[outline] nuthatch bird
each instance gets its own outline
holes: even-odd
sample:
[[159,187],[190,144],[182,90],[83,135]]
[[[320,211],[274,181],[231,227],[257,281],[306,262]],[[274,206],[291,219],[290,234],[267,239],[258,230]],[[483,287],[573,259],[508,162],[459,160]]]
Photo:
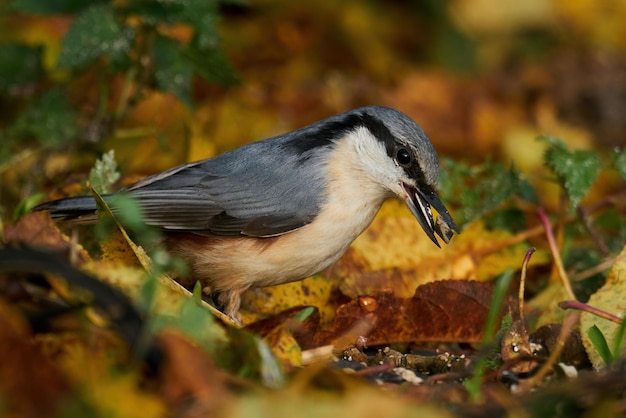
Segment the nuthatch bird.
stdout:
[[[286,134],[246,145],[217,157],[182,165],[148,177],[129,187],[126,191],[139,202],[146,223],[165,230],[165,242],[170,252],[183,258],[190,266],[192,279],[201,281],[207,293],[216,293],[225,313],[234,319],[238,315],[241,293],[251,287],[264,287],[303,279],[331,266],[370,224],[386,199],[396,196],[404,201],[430,239],[439,247],[435,232],[446,242],[458,228],[437,194],[438,158],[433,146],[421,127],[405,114],[391,108],[372,106],[348,111]],[[48,210],[53,218],[95,221],[96,204],[92,196],[84,196],[53,201],[39,206],[34,210]],[[440,217],[434,222],[431,206],[438,212]]]

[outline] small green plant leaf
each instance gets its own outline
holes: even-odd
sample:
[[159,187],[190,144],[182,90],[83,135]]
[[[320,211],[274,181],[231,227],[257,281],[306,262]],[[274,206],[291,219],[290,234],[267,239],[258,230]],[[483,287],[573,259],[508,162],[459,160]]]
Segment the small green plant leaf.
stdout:
[[19,88],[28,84],[39,81],[43,76],[42,55],[43,47],[33,47],[17,43],[10,42],[0,45],[0,76],[0,94],[11,94],[12,90]]
[[212,48],[201,48],[198,44],[198,42],[195,38],[187,49],[186,47],[185,55],[192,65],[195,72],[201,77],[210,82],[225,85],[230,85],[236,83],[238,79],[227,58],[223,51]]
[[219,2],[200,0],[187,0],[185,1],[150,1],[132,2],[129,6],[129,11],[140,16],[144,22],[151,25],[166,24],[170,25],[181,24],[186,24],[194,28],[194,36],[199,42],[200,48],[216,48],[219,41],[216,25],[219,17]]
[[145,223],[142,208],[137,198],[128,193],[119,192],[107,197],[106,201],[110,205],[111,209],[118,220],[128,232],[134,235],[139,235],[140,245],[145,245],[146,243],[145,239],[149,238],[150,232],[152,228]]
[[593,151],[583,150],[570,151],[565,144],[559,139],[554,137],[544,136],[539,138],[549,145],[544,154],[544,163],[555,175],[567,194],[572,209],[578,207],[581,201],[587,193],[595,181],[601,169],[601,161],[599,155]]
[[217,30],[217,22],[219,18],[219,10],[218,3],[201,0],[189,0],[182,2],[134,2],[129,6],[132,13],[140,15],[144,22],[152,25],[165,24],[170,25],[182,23],[193,28],[193,35],[190,42],[184,45],[176,40],[159,35],[155,38],[153,48],[155,77],[158,88],[164,91],[172,92],[190,106],[191,75],[195,73],[207,81],[222,84],[233,84],[237,80],[225,54],[218,49],[220,40]]
[[626,316],[621,322],[616,332],[614,342],[613,349],[614,357],[619,356],[622,351],[624,344],[624,338],[626,331]]
[[223,351],[219,357],[215,359],[219,366],[235,372],[242,377],[249,378],[261,381],[266,386],[272,388],[279,388],[284,384],[285,378],[280,364],[265,341],[258,336],[251,333],[243,329],[228,327],[226,330],[230,344],[229,350]]
[[134,29],[119,22],[112,8],[104,5],[93,5],[81,13],[71,24],[61,43],[61,50],[58,63],[59,67],[72,69],[81,67],[102,56],[108,56],[113,60],[122,59],[131,48],[135,33]]
[[606,339],[599,328],[595,324],[587,330],[587,334],[594,347],[606,365],[613,363],[613,355],[609,347]]
[[626,150],[622,149],[615,149],[613,156],[613,166],[618,172],[622,178],[622,179],[626,180]]
[[161,36],[157,36],[155,40],[154,47],[155,78],[157,85],[160,90],[173,93],[188,106],[193,106],[191,95],[191,84],[193,73],[193,68],[190,62],[182,53],[183,46],[178,42],[172,39]]
[[46,195],[43,193],[36,193],[22,200],[15,209],[13,216],[14,221],[16,221],[21,217],[26,214],[34,207],[45,199]]
[[[507,293],[514,273],[513,269],[507,269],[496,278],[492,298],[483,336],[483,347],[488,347],[494,343],[494,336],[498,323],[497,319],[502,311]],[[473,376],[465,381],[464,385],[472,397],[476,400],[480,395],[480,391],[485,370],[489,367],[490,360],[487,354],[488,350],[484,350],[484,354],[479,357],[476,363]]]
[[114,150],[111,150],[103,155],[100,159],[96,161],[94,167],[90,170],[89,177],[89,181],[92,188],[100,194],[106,194],[111,193],[111,186],[118,181],[121,175],[118,170],[118,166],[115,160]]
[[458,224],[462,226],[483,215],[496,209],[516,194],[525,200],[536,201],[534,190],[514,167],[508,168],[501,164],[489,162],[478,166],[470,166],[461,162],[456,162],[445,157],[442,161],[444,168],[440,171],[439,190],[443,201],[459,209],[455,211],[455,218]]
[[502,310],[513,275],[514,271],[512,269],[508,268],[495,279],[495,285],[484,333],[483,342],[484,344],[488,344],[493,340],[493,336],[498,325],[498,318]]
[[[227,350],[227,336],[222,327],[218,324],[213,315],[202,303],[201,288],[197,285],[194,289],[193,296],[184,300],[177,315],[173,316],[167,315],[153,315],[149,324],[149,332],[153,335],[166,328],[175,329],[193,340],[209,353],[213,356],[218,356],[225,350]],[[155,297],[150,296],[148,302]],[[155,282],[157,278],[152,278]]]
[[10,129],[11,135],[26,139],[31,138],[37,139],[44,145],[54,146],[74,139],[78,132],[77,116],[75,110],[70,104],[65,95],[61,89],[55,88],[46,92],[33,103],[26,111],[21,114]]

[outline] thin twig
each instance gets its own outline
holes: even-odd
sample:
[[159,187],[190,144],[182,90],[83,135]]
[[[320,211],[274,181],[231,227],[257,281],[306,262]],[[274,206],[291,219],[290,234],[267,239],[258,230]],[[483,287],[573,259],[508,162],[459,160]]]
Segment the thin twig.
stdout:
[[527,252],[525,256],[523,261],[520,281],[518,298],[519,302],[519,310],[520,322],[522,330],[522,335],[524,343],[528,345],[529,338],[525,323],[524,310],[524,304],[525,282],[528,264],[532,255],[536,250],[533,246]]
[[559,277],[563,286],[571,299],[576,300],[576,297],[571,286],[571,284],[565,271],[557,246],[550,222],[542,208],[538,208],[537,213],[544,227],[551,251]]
[[599,235],[597,231],[591,222],[590,218],[585,210],[582,206],[577,206],[577,214],[584,226],[600,251],[604,257],[608,257],[610,255],[610,251],[604,242]]
[[562,301],[558,303],[558,306],[563,309],[575,309],[581,311],[590,313],[597,316],[619,324],[624,320],[618,316],[612,314],[600,309],[579,301],[574,300],[572,301]]
[[390,362],[372,366],[354,372],[355,375],[364,376],[374,375],[375,374],[380,373],[394,369],[396,366]]
[[574,275],[572,279],[574,281],[581,281],[600,273],[608,269],[618,262],[626,258],[626,253],[622,253],[614,257],[607,258],[597,265],[586,270],[584,270]]

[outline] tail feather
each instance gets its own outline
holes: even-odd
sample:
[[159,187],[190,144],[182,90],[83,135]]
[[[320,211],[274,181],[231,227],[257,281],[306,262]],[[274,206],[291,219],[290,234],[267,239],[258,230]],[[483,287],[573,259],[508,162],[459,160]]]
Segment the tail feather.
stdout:
[[88,223],[95,222],[97,218],[96,213],[96,203],[94,197],[90,196],[81,196],[77,197],[56,200],[41,204],[32,209],[34,211],[48,211],[53,219],[64,220],[73,220],[82,223]]

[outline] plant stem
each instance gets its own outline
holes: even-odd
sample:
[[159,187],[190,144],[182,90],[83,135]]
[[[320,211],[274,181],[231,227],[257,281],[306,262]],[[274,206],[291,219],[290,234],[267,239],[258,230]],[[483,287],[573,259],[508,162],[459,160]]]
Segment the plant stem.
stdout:
[[619,324],[624,320],[618,316],[614,315],[603,310],[599,309],[587,304],[576,300],[570,301],[563,301],[558,303],[558,306],[563,309],[575,309],[581,311],[587,312],[597,316]]
[[559,277],[563,286],[571,299],[576,300],[576,297],[571,286],[569,279],[563,265],[557,246],[550,222],[542,208],[538,208],[537,213],[544,227],[551,251]]

